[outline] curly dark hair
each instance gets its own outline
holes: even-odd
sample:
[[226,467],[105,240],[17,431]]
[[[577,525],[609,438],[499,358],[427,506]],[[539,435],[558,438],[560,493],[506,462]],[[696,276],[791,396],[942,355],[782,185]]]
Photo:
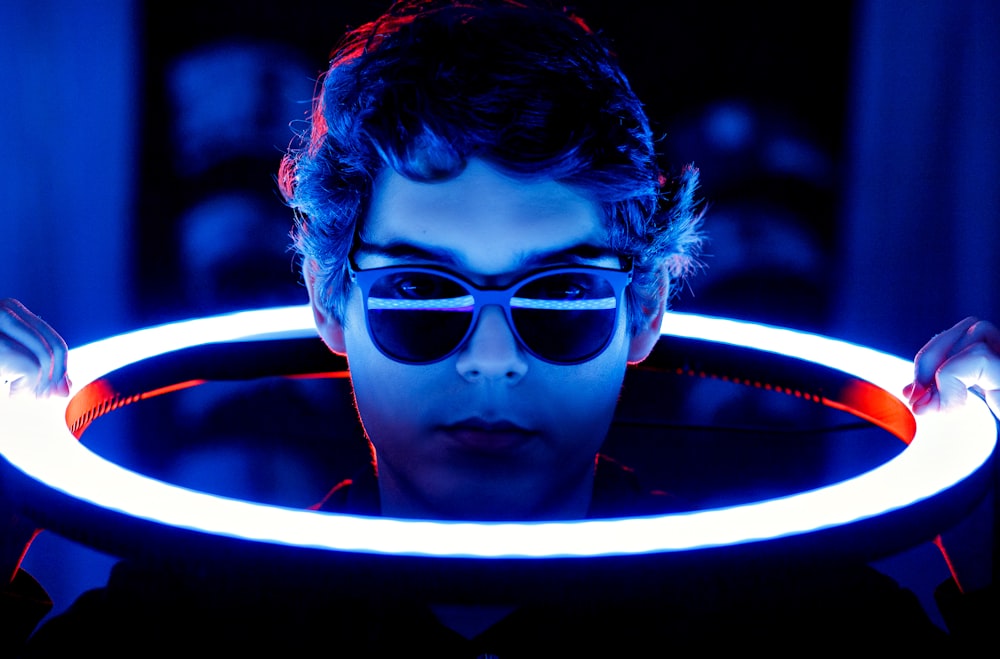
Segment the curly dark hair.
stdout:
[[648,118],[603,37],[567,9],[513,0],[401,0],[379,18],[349,32],[334,51],[313,106],[310,125],[284,157],[279,176],[280,188],[296,215],[293,243],[302,258],[315,261],[324,308],[341,321],[351,284],[346,275],[347,261],[369,204],[374,181],[385,166],[417,181],[445,180],[460,173],[470,158],[479,158],[512,175],[557,180],[598,200],[607,222],[612,249],[635,265],[628,303],[630,328],[634,333],[696,263],[700,244],[701,208],[695,200],[698,172],[690,166],[668,179],[659,168]]

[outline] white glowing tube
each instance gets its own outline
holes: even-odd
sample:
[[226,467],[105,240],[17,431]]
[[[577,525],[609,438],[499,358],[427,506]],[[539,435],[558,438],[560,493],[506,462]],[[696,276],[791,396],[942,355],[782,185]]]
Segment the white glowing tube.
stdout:
[[[66,427],[66,398],[9,400],[0,414],[0,451],[15,468],[48,487],[99,507],[168,526],[267,543],[354,552],[427,556],[529,557],[620,555],[679,551],[748,543],[830,528],[900,510],[949,489],[978,470],[990,456],[996,441],[996,423],[983,402],[971,396],[969,403],[956,412],[918,416],[914,440],[897,457],[861,475],[797,495],[699,512],[623,519],[542,523],[459,523],[365,517],[293,509],[226,498],[182,488],[137,474],[97,456],[74,438]],[[160,354],[205,343],[316,335],[309,307],[290,307],[232,314],[149,328],[80,347],[70,352],[75,392],[117,368]],[[667,314],[662,334],[724,343],[796,357],[853,375],[896,395],[912,377],[912,365],[908,361],[867,348],[811,334],[743,322],[685,314]]]

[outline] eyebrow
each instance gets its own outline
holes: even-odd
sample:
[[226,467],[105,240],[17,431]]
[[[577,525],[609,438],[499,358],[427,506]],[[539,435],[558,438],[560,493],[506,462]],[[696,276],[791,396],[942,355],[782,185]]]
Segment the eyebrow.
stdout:
[[[386,243],[378,244],[359,238],[354,256],[381,256],[389,260],[418,263],[430,263],[457,266],[461,266],[462,260],[454,250],[436,246],[419,244],[404,240],[393,240]],[[600,245],[589,242],[582,242],[562,247],[536,252],[525,252],[517,256],[516,269],[568,263],[585,265],[609,257],[618,258],[619,254],[606,245]]]

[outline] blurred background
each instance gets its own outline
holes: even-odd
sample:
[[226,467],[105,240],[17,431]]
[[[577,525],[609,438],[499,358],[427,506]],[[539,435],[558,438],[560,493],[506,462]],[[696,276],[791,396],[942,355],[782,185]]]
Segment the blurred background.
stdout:
[[[986,0],[698,3],[576,2],[589,22],[607,32],[652,118],[669,168],[692,162],[702,170],[702,195],[710,204],[705,270],[675,299],[675,309],[744,318],[817,331],[910,357],[928,338],[967,315],[1000,318],[1000,4]],[[150,324],[242,308],[306,302],[287,244],[290,216],[275,190],[274,173],[295,122],[302,119],[331,47],[344,29],[374,17],[387,2],[137,1],[0,0],[0,271],[1,295],[18,298],[57,328],[72,346]],[[116,430],[143,440],[122,445],[120,460],[185,483],[227,477],[229,493],[296,504],[312,494],[326,465],[343,457],[308,426],[335,406],[349,419],[346,397],[314,383],[264,382],[234,392],[221,386],[150,411],[171,422]],[[111,559],[44,533],[26,563],[63,607],[80,590],[102,582]],[[925,596],[944,568],[921,551],[887,561],[883,567]],[[253,420],[231,409],[264,400]],[[299,451],[317,451],[322,458],[303,466]],[[330,432],[357,437],[352,426]]]

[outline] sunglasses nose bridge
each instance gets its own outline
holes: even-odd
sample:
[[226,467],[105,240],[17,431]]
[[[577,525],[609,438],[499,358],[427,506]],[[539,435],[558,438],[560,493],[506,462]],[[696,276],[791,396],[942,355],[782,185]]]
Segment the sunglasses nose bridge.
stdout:
[[473,320],[473,325],[469,330],[469,337],[476,332],[484,310],[489,307],[497,307],[515,341],[520,343],[520,337],[514,325],[510,310],[510,301],[513,296],[513,290],[475,289],[473,293],[476,311]]
[[499,306],[503,311],[509,306],[509,302],[512,296],[512,290],[507,290],[477,289],[473,291],[473,296],[476,302],[476,307],[480,310],[488,306]]
[[501,379],[511,383],[519,381],[527,370],[527,364],[522,343],[501,303],[494,300],[482,303],[477,300],[477,313],[459,350],[456,367],[461,375],[470,381],[483,379],[494,380]]

